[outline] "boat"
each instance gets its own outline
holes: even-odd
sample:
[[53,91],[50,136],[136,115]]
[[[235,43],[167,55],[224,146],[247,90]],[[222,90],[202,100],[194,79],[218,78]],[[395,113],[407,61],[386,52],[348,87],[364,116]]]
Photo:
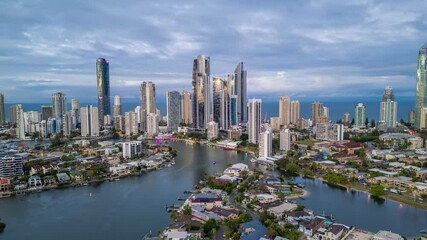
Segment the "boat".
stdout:
[[229,147],[224,147],[223,149],[227,151],[234,150],[236,149]]
[[117,178],[113,180],[118,181],[121,179]]
[[304,184],[300,183],[296,184],[296,186],[300,188],[304,188],[306,186]]
[[419,231],[421,232],[419,233],[423,234],[427,234],[427,229],[424,229]]

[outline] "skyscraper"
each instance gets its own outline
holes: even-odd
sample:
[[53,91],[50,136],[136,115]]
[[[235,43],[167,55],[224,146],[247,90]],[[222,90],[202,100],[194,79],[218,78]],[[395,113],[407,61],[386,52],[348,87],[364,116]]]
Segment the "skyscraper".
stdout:
[[128,136],[139,133],[138,132],[138,128],[137,115],[134,111],[130,111],[125,113],[125,134]]
[[156,89],[155,84],[151,82],[152,81],[146,82],[145,81],[141,84],[140,88],[140,92],[141,112],[141,130],[146,131],[147,129],[147,115],[151,113],[156,114]]
[[83,107],[80,109],[81,123],[81,136],[99,136],[99,115],[98,117],[99,112],[98,108],[91,105],[86,105],[88,106]]
[[62,120],[62,127],[64,136],[68,136],[71,135],[72,130],[74,129],[73,124],[73,112],[71,111],[64,113]]
[[4,94],[2,93],[0,93],[0,124],[5,124],[5,111],[4,98]]
[[181,98],[180,100],[181,102],[180,107],[181,119],[181,123],[183,123],[189,125],[192,123],[192,114],[191,109],[192,111],[192,105],[191,94],[187,91],[184,90],[181,94]]
[[262,158],[266,158],[271,157],[272,151],[272,134],[270,130],[268,128],[267,130],[261,133],[260,132],[259,149],[259,157]]
[[120,96],[116,96],[114,97],[113,114],[113,118],[115,118],[120,115],[122,115],[122,105]]
[[385,123],[387,127],[391,127],[392,128],[396,127],[397,117],[397,102],[394,101],[394,96],[393,91],[391,87],[386,87],[380,104],[380,121]]
[[168,92],[167,93],[167,100],[166,98],[167,104],[167,121],[168,131],[173,132],[177,132],[180,124],[180,115],[181,117],[180,110],[180,93],[177,91],[170,91]]
[[291,150],[290,149],[290,133],[289,129],[282,129],[280,132],[280,150],[287,151]]
[[54,117],[58,120],[62,119],[62,115],[65,114],[66,110],[66,95],[61,92],[56,92],[52,94],[52,103],[53,117]]
[[106,59],[102,58],[98,58],[96,62],[97,78],[98,105],[98,114],[99,122],[102,126],[103,124],[104,117],[105,115],[109,115],[111,114],[110,105],[110,92],[109,69],[109,63]]
[[280,125],[286,127],[289,125],[290,121],[290,98],[287,96],[281,96],[279,99],[279,113]]
[[[18,103],[17,105],[13,105],[9,107],[9,122],[15,124],[17,123],[17,118],[18,112],[20,107]],[[21,107],[22,109],[22,106]]]
[[248,136],[248,141],[251,143],[257,144],[259,141],[261,129],[261,99],[252,99],[248,101],[248,122],[247,126]]
[[237,95],[230,95],[229,111],[230,125],[233,126],[237,126],[239,122],[237,114]]
[[427,42],[419,50],[417,70],[416,89],[415,112],[415,128],[426,128],[427,124],[426,122],[421,122],[421,113],[422,109],[427,107]]
[[71,102],[72,116],[73,126],[74,128],[77,127],[77,124],[80,123],[80,104],[78,100],[79,99],[72,99]]
[[348,125],[350,122],[350,114],[349,112],[345,112],[342,117],[342,122],[344,125]]
[[218,124],[219,123],[212,121],[208,123],[207,137],[208,141],[212,141],[211,140],[218,137],[218,131],[219,133]]
[[53,117],[53,111],[52,106],[50,106],[42,105],[41,108],[41,114],[42,120],[47,121],[48,119]]
[[158,115],[154,113],[149,113],[147,116],[147,135],[152,136],[150,135],[154,135],[158,133],[159,125],[158,119]]
[[229,98],[227,86],[227,82],[223,79],[222,78],[214,77],[213,80],[213,121],[217,122],[219,126],[220,129],[226,130],[228,129],[230,120],[229,119]]
[[313,123],[313,125],[316,125],[319,121],[320,123],[320,118],[323,114],[323,104],[317,101],[315,102],[313,102],[311,106],[311,116]]
[[24,114],[23,109],[21,104],[17,104],[16,107],[16,122],[17,126],[16,131],[16,137],[20,139],[24,139],[25,137],[25,129],[24,118]]
[[239,120],[239,122],[247,122],[248,118],[247,107],[247,73],[245,69],[244,71],[244,67],[243,62],[239,62],[235,70],[235,95],[237,95],[237,113]]
[[293,125],[297,125],[299,123],[300,115],[300,102],[298,101],[291,101],[290,104],[290,121]]
[[193,65],[192,84],[193,100],[192,98],[193,105],[192,109],[193,119],[193,124],[195,128],[200,129],[206,129],[209,121],[210,115],[210,58],[203,55],[199,55],[196,59],[194,59]]
[[358,103],[355,107],[355,117],[354,115],[355,120],[354,127],[357,128],[365,128],[366,113],[366,109],[364,104],[360,103]]

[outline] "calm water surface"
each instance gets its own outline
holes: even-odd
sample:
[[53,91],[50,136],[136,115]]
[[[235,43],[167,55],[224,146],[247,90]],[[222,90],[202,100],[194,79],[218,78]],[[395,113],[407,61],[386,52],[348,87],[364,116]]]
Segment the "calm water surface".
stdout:
[[351,226],[356,226],[374,232],[381,230],[390,230],[405,236],[414,236],[419,235],[419,231],[423,229],[427,229],[427,211],[408,206],[395,201],[382,199],[378,200],[370,198],[367,193],[351,190],[344,190],[338,187],[333,187],[319,180],[298,178],[297,177],[296,182],[303,182],[305,189],[309,191],[309,195],[303,200],[298,200],[297,202],[304,205],[308,208],[314,210],[317,214],[322,215],[324,211],[326,215],[330,215],[338,221]]

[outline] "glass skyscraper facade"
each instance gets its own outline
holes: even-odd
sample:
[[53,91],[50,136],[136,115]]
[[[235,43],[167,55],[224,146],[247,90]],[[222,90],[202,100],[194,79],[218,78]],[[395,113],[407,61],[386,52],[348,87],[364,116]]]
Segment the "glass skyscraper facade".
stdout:
[[425,119],[427,119],[425,115],[427,106],[427,43],[421,47],[419,51],[417,68],[416,83],[416,90],[415,113],[415,127],[421,129],[426,128],[427,124]]
[[168,131],[175,132],[177,132],[180,124],[180,120],[181,116],[180,111],[180,93],[177,91],[171,91],[167,92],[167,121]]
[[106,59],[102,58],[98,58],[96,62],[97,78],[98,105],[98,116],[100,124],[103,124],[104,116],[107,115],[111,115],[110,111],[110,94],[109,71],[109,63]]
[[199,55],[193,62],[192,87],[193,97],[192,102],[193,126],[198,129],[206,129],[209,121],[210,115],[210,58],[203,55]]
[[235,126],[238,125],[237,110],[237,95],[231,95],[230,98],[230,122],[231,126]]
[[61,92],[57,92],[52,94],[52,103],[53,117],[55,117],[57,119],[61,119],[63,115],[67,111],[66,108],[66,95]]

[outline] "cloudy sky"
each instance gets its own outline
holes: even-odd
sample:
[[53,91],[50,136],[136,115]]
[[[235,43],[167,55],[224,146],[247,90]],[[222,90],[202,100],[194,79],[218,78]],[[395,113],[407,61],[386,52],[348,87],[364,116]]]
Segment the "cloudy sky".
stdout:
[[384,86],[393,86],[397,97],[409,98],[414,97],[416,64],[418,50],[427,40],[427,1],[421,1],[212,1],[123,1],[107,0],[42,1],[1,0],[0,8],[0,91],[4,93],[8,102],[48,102],[52,91],[64,91],[69,98],[77,98],[84,102],[96,102],[96,84],[95,61],[99,56],[110,60],[111,95],[119,95],[130,101],[138,99],[140,81],[151,80],[157,84],[158,98],[164,99],[165,90],[191,90],[192,60],[200,53],[211,57],[212,76],[224,76],[233,70],[239,61],[243,61],[248,72],[248,96],[274,100],[281,95],[288,95],[298,99],[359,98],[381,96]]

